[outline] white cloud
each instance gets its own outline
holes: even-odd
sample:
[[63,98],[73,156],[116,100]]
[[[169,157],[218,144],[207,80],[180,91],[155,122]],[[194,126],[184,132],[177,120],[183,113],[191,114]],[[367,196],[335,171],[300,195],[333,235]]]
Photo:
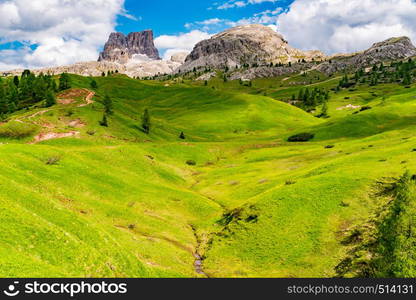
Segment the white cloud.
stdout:
[[[13,67],[38,67],[70,64],[79,61],[96,60],[98,56],[98,50],[105,43],[110,33],[114,30],[117,14],[135,19],[124,10],[124,0],[1,0],[0,5],[0,35],[2,43],[17,41],[27,46],[23,49],[9,51],[7,56],[1,55],[0,68],[4,70]],[[27,47],[32,46],[33,50]]]
[[279,7],[273,10],[266,10],[255,14],[250,17],[241,19],[236,21],[225,19],[214,18],[185,24],[185,28],[190,29],[196,29],[201,30],[207,32],[218,32],[230,27],[252,24],[262,24],[270,26],[274,26],[273,29],[275,29],[276,24],[278,16],[284,10]]
[[155,46],[164,52],[164,59],[169,59],[172,54],[180,52],[190,52],[197,43],[203,40],[208,39],[212,36],[209,33],[198,30],[194,30],[190,32],[177,35],[164,35],[160,36],[155,39]]
[[295,0],[288,11],[280,14],[277,19],[278,30],[286,37],[293,46],[303,49],[319,49],[328,53],[349,52],[366,49],[374,43],[395,36],[407,35],[416,42],[416,2],[412,0]]
[[220,10],[224,10],[232,8],[235,8],[244,7],[248,5],[266,3],[264,2],[269,2],[274,3],[278,1],[276,0],[230,0],[222,4],[219,4],[215,7]]

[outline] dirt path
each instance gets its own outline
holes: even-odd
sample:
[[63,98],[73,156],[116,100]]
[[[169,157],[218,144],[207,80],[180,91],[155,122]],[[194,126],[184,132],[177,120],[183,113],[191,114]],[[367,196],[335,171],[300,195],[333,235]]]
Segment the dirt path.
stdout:
[[[42,132],[35,136],[34,139],[30,144],[35,144],[44,141],[56,139],[79,136],[80,132],[78,131],[71,131],[69,132]],[[94,103],[93,98],[95,96],[95,92],[85,89],[81,90],[89,93],[85,97],[85,102],[76,106],[78,107],[84,107]],[[56,109],[50,108],[51,109],[46,109],[24,117],[14,120],[18,122],[24,123],[23,120],[30,120],[37,116],[39,116]],[[57,102],[63,105],[72,104],[76,99],[61,99]],[[80,121],[76,123],[76,125],[85,125]],[[44,129],[51,129],[47,126],[41,125]],[[83,127],[81,126],[72,126],[75,127]],[[30,122],[35,124],[35,122],[31,121]]]
[[78,107],[84,107],[89,105],[95,102],[91,99],[95,96],[95,92],[85,89],[83,89],[89,93],[85,98],[86,103],[78,105]]

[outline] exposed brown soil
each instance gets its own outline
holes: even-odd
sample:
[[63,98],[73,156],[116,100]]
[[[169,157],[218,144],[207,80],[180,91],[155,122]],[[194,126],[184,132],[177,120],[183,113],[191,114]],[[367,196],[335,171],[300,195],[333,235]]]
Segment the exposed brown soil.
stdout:
[[81,104],[77,107],[84,107],[93,103],[95,102],[91,99],[95,96],[95,92],[94,92],[87,90],[83,90],[86,91],[88,93],[85,98],[86,103],[82,104]]
[[58,102],[60,104],[66,105],[71,104],[75,101],[72,99],[58,99],[57,103]]
[[84,122],[80,119],[75,119],[77,120],[73,120],[68,123],[68,126],[75,128],[81,128],[87,125],[86,124],[85,122]]
[[61,133],[51,132],[45,133],[41,133],[34,137],[34,141],[31,142],[31,144],[35,144],[40,142],[48,140],[64,138],[69,137],[74,137],[79,135],[80,133],[76,131],[69,131],[71,132]]

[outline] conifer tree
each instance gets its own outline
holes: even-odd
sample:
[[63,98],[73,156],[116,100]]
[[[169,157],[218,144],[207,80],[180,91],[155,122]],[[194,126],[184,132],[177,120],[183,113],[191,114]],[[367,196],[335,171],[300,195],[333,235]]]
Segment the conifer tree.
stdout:
[[98,88],[98,84],[97,83],[93,78],[90,84],[91,88],[93,89],[97,89]]
[[103,103],[105,112],[105,114],[109,115],[113,114],[112,108],[113,110],[113,104],[111,98],[110,99],[109,95],[105,95]]
[[19,77],[18,76],[14,76],[13,81],[16,87],[19,87]]
[[66,90],[71,88],[71,84],[69,75],[66,73],[62,73],[59,79],[59,90],[61,91]]
[[56,104],[56,98],[54,94],[51,90],[48,90],[46,94],[46,107],[50,107]]
[[103,116],[102,120],[99,122],[100,125],[104,127],[108,127],[108,122],[106,113],[104,113]]
[[148,109],[145,109],[145,110],[142,117],[142,128],[144,133],[149,134],[150,132],[151,126],[150,115]]

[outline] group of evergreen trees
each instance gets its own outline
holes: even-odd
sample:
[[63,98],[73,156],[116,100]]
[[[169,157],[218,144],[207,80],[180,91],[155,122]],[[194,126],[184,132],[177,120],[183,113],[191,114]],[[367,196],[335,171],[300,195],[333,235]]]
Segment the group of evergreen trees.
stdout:
[[338,91],[343,88],[350,88],[358,84],[367,84],[371,86],[375,86],[379,84],[390,83],[396,83],[401,84],[405,86],[409,86],[413,82],[416,77],[416,62],[410,58],[408,61],[401,61],[393,63],[388,66],[384,65],[383,63],[374,65],[367,73],[364,69],[357,70],[352,78],[346,74],[345,74],[341,80],[337,88],[337,92]]
[[117,70],[113,71],[109,70],[109,71],[106,72],[108,73],[102,72],[102,77],[104,77],[108,76],[108,77],[115,74],[117,74],[120,72]]
[[[300,89],[298,95],[292,95],[292,101],[296,101],[301,102],[299,106],[308,111],[310,111],[316,108],[316,106],[323,104],[325,105],[329,100],[330,98],[329,91],[325,90],[326,89],[317,88],[309,89],[308,87],[304,89]],[[324,115],[326,116],[326,112]]]
[[71,87],[70,77],[65,73],[60,76],[58,86],[56,81],[52,75],[42,73],[37,76],[29,70],[25,70],[20,77],[17,76],[4,79],[0,78],[0,118],[4,118],[8,114],[12,113],[18,110],[27,108],[38,102],[45,101],[45,106],[51,106],[57,103],[56,102],[55,93],[59,91],[65,90]]

